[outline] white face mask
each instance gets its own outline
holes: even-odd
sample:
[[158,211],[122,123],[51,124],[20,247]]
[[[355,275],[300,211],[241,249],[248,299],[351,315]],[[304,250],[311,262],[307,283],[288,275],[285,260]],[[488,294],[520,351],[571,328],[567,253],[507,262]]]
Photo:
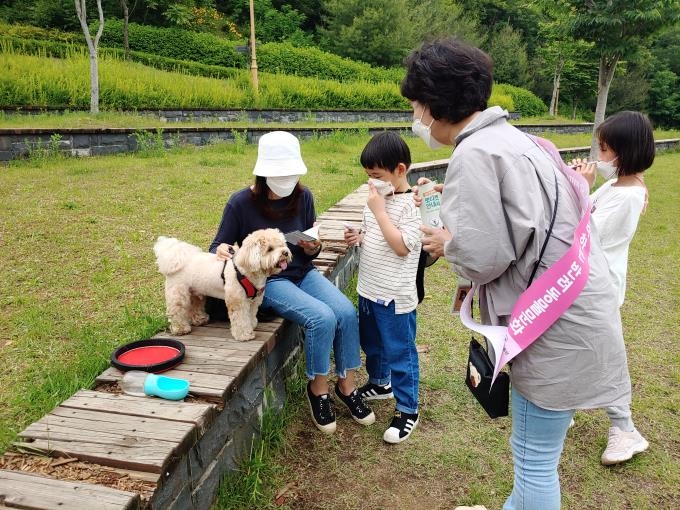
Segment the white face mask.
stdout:
[[387,196],[394,193],[394,188],[391,182],[383,181],[378,179],[370,178],[369,177],[368,182],[374,186],[379,194],[383,196]]
[[600,176],[607,180],[611,179],[617,176],[617,166],[613,164],[616,159],[609,161],[597,161],[596,164],[597,171]]
[[266,180],[267,185],[273,193],[282,198],[290,195],[295,188],[299,180],[299,175],[291,175],[293,176],[271,177],[267,177]]
[[443,144],[432,137],[431,131],[431,127],[434,122],[434,118],[428,127],[422,123],[422,119],[424,112],[424,110],[419,119],[415,119],[412,124],[412,130],[414,134],[415,134],[423,140],[429,148],[434,150],[440,148],[445,145]]

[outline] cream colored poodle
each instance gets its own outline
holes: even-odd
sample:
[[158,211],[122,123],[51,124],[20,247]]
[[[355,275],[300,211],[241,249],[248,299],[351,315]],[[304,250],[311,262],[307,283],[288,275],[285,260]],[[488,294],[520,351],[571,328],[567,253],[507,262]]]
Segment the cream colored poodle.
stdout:
[[224,299],[230,320],[232,336],[239,342],[255,338],[253,330],[257,325],[256,313],[263,299],[266,278],[284,270],[293,258],[282,233],[277,229],[262,229],[253,232],[244,239],[241,247],[234,246],[235,252],[229,261],[218,260],[215,254],[204,252],[200,248],[177,239],[160,236],[153,247],[159,271],[166,277],[165,288],[166,308],[171,334],[180,335],[191,333],[191,327],[205,324],[210,320],[204,309],[206,296]]

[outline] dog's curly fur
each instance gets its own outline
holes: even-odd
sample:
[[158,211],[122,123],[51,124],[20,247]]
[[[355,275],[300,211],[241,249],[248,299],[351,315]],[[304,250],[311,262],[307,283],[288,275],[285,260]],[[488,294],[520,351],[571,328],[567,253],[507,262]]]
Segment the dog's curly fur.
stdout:
[[226,265],[214,254],[205,252],[195,246],[177,239],[160,236],[153,247],[159,271],[166,277],[165,286],[166,309],[172,335],[181,335],[191,333],[191,327],[205,324],[210,320],[204,309],[206,296],[224,299],[230,320],[232,336],[239,342],[255,338],[253,330],[257,325],[256,313],[263,299],[264,292],[258,292],[254,298],[248,298],[244,289],[238,282],[234,265],[258,289],[264,289],[267,277],[281,272],[292,259],[292,255],[281,232],[277,229],[260,229],[247,236],[240,247],[234,245],[235,253]]

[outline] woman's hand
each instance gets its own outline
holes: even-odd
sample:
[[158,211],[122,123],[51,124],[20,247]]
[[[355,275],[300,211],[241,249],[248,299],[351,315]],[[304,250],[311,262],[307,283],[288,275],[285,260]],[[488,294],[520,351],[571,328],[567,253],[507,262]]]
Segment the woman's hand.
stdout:
[[[417,182],[417,185],[412,186],[413,198],[416,207],[420,207],[422,203],[422,197],[419,193],[419,187],[427,183],[431,182],[431,180],[425,177],[420,177]],[[442,193],[444,185],[440,183],[434,185],[434,190]]]
[[574,170],[585,178],[589,185],[589,188],[593,186],[595,182],[597,173],[596,172],[596,162],[589,162],[585,159],[577,158],[571,160],[570,165]]
[[304,251],[306,255],[311,256],[316,254],[320,251],[321,247],[321,240],[307,241],[299,240],[298,244]]
[[228,260],[232,258],[234,251],[233,247],[231,245],[224,243],[220,243],[217,247],[215,252],[218,260]]
[[434,257],[442,257],[444,254],[444,247],[447,242],[452,239],[451,233],[445,228],[433,228],[422,225],[419,229],[423,232],[422,241],[422,248],[427,252]]

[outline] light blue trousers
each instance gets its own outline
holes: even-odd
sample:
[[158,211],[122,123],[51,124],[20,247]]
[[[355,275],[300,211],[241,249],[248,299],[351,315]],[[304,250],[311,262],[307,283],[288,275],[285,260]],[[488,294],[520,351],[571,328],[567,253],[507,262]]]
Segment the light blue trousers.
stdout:
[[512,393],[512,431],[510,440],[514,464],[514,481],[512,493],[503,506],[503,510],[559,510],[561,498],[559,479],[557,470],[565,439],[574,411],[552,411],[540,408],[526,399],[513,388]]
[[336,373],[338,377],[345,378],[347,370],[356,369],[361,366],[357,311],[351,301],[332,283],[314,268],[298,283],[282,278],[269,280],[266,285],[262,306],[271,308],[281,316],[305,328],[305,337],[304,346],[306,365],[306,376],[311,380],[317,375],[329,375],[331,348],[335,356]]

